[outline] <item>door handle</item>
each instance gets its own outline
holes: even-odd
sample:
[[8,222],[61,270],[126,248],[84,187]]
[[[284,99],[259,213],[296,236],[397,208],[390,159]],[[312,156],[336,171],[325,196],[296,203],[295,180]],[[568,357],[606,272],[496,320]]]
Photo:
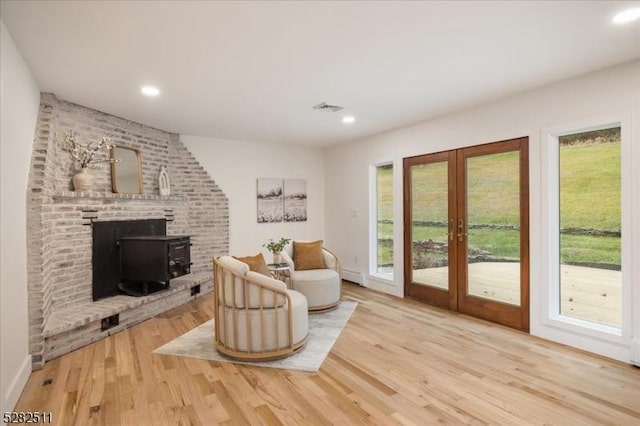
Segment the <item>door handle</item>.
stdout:
[[457,237],[458,235],[458,241],[461,242],[463,241],[464,237],[467,237],[468,235],[467,233],[463,232],[464,230],[464,224],[462,219],[460,219],[458,225],[458,232]]
[[453,241],[454,239],[454,221],[455,220],[451,219],[449,221],[449,229],[448,236],[450,241]]

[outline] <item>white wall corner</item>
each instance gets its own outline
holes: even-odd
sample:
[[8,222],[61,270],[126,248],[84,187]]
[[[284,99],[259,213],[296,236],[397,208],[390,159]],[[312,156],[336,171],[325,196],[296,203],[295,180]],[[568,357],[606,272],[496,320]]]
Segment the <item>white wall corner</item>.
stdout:
[[2,398],[2,406],[0,410],[2,413],[13,410],[27,382],[32,371],[32,364],[31,355],[27,355],[23,361],[20,367],[12,379],[7,389],[6,393]]
[[[180,134],[180,140],[194,156],[228,198],[229,206],[229,253],[236,255],[252,255],[257,253],[270,238],[277,239],[283,236],[294,239],[311,241],[321,239],[328,241],[325,231],[325,180],[323,151],[317,147],[229,140]],[[257,202],[256,193],[256,183],[258,178],[271,177],[287,179],[305,179],[307,184],[307,221],[299,222],[258,223],[256,217]]]
[[29,327],[27,277],[27,242],[26,227],[27,205],[27,185],[30,168],[30,161],[40,100],[40,90],[21,54],[17,48],[2,19],[0,19],[0,111],[0,176],[0,218],[0,232],[2,234],[0,256],[0,412],[11,411],[17,402],[31,372],[31,357],[29,353]]
[[342,276],[343,279],[352,282],[356,283],[362,286],[364,282],[364,278],[362,273],[361,272],[349,269],[345,269],[343,268],[341,272]]
[[632,339],[631,348],[631,363],[636,366],[640,367],[640,337],[636,337]]
[[403,286],[393,281],[386,280],[380,279],[374,276],[368,275],[363,283],[363,286],[380,292],[392,295],[397,297],[404,298],[404,290]]

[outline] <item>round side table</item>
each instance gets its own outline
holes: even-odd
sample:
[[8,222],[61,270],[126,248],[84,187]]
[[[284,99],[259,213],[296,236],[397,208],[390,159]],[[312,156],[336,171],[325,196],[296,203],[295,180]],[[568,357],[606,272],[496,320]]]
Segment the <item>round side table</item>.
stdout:
[[267,265],[268,268],[275,279],[282,281],[286,284],[287,288],[292,288],[291,281],[291,272],[289,264],[285,263],[281,263],[277,264],[272,263]]

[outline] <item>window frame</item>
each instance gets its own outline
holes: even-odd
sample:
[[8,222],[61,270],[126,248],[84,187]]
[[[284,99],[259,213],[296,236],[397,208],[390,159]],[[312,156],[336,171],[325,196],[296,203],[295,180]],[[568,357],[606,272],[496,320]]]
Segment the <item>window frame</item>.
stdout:
[[[541,137],[542,147],[541,206],[542,219],[541,246],[547,253],[542,259],[546,273],[546,279],[541,288],[542,323],[548,326],[581,335],[620,345],[628,345],[631,339],[632,291],[632,266],[631,262],[632,242],[632,180],[631,176],[632,166],[632,147],[630,134],[631,122],[629,117],[621,115],[584,120],[543,130]],[[567,135],[610,128],[619,126],[621,131],[621,269],[622,280],[621,297],[622,322],[620,328],[567,316],[560,313],[560,242],[559,179],[560,175],[559,162],[559,137]]]
[[[395,234],[396,228],[396,213],[395,209],[396,199],[396,193],[395,189],[396,179],[396,166],[394,161],[383,161],[370,165],[369,182],[370,203],[369,204],[369,255],[368,276],[386,283],[394,283],[397,274],[395,270],[396,260],[396,238]],[[378,219],[378,191],[377,189],[378,169],[385,166],[391,166],[392,170],[392,190],[393,198],[392,202],[393,220],[392,230],[393,240],[393,252],[394,266],[391,274],[386,274],[378,272],[378,245],[377,241],[378,233],[377,225]]]

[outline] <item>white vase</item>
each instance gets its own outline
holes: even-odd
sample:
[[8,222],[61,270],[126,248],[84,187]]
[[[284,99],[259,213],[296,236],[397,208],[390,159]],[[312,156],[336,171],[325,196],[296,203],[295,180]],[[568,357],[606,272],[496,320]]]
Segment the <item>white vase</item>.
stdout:
[[282,263],[282,256],[281,252],[276,252],[278,253],[273,253],[273,263],[276,264]]
[[170,196],[170,179],[167,171],[166,166],[162,165],[158,176],[159,188],[159,192],[161,196]]
[[81,171],[75,174],[72,179],[73,185],[75,191],[90,191],[93,187],[94,181],[94,177],[88,172],[88,168],[84,167]]

